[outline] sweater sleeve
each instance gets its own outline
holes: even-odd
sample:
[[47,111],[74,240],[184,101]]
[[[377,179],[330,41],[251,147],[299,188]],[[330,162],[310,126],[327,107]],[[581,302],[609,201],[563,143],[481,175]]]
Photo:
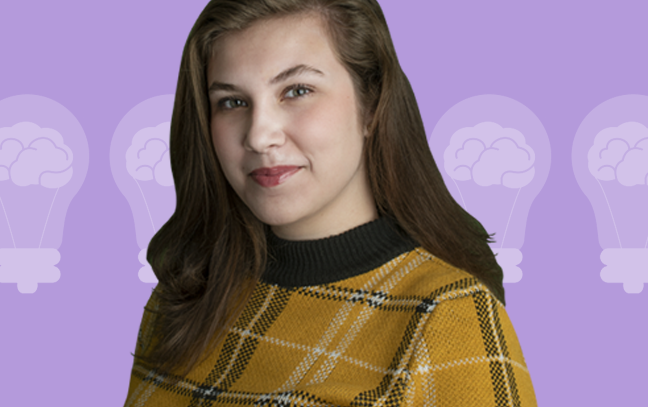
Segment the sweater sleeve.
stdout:
[[413,385],[410,389],[408,398],[415,406],[457,406],[468,407],[505,406],[518,407],[537,406],[535,395],[530,376],[515,331],[503,305],[487,291],[477,291],[464,296],[446,299],[439,302],[431,313],[413,354],[411,370]]
[[[137,338],[134,355],[139,356],[145,355],[152,346],[153,325],[155,321],[155,313],[158,309],[158,305],[155,288],[145,306]],[[135,398],[139,396],[147,385],[144,379],[148,370],[136,357],[131,371],[129,385],[125,406],[131,406]]]

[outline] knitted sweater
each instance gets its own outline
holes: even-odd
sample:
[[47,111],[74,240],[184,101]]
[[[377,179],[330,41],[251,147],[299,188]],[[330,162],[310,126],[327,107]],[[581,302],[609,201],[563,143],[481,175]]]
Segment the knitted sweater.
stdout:
[[[439,259],[416,243],[393,220],[383,217],[332,237],[310,241],[286,241],[269,232],[268,243],[272,258],[250,301],[222,343],[184,379],[174,386],[170,385],[165,374],[134,362],[125,407],[220,406],[531,406],[537,406],[531,379],[516,334],[504,307],[487,288],[468,273]],[[135,352],[140,355],[150,343],[152,314],[144,311]],[[156,309],[156,296],[152,294],[145,308]]]

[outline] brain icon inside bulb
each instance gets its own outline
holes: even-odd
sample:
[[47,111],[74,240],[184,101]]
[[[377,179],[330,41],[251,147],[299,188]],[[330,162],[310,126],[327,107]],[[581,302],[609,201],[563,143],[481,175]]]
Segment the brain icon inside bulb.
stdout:
[[483,95],[467,99],[454,106],[440,119],[431,136],[429,142],[434,157],[443,157],[443,175],[449,190],[457,202],[481,223],[489,234],[495,233],[491,247],[504,273],[504,283],[515,283],[522,279],[522,270],[518,266],[522,259],[520,248],[523,242],[525,224],[530,205],[546,180],[550,161],[548,139],[543,127],[535,115],[527,108],[518,102],[506,97],[495,95]]
[[[58,281],[61,275],[60,270],[55,266],[60,260],[58,249],[61,243],[64,219],[68,205],[82,183],[87,169],[87,143],[79,123],[67,109],[50,99],[34,95],[19,95],[0,101],[0,208],[2,212],[0,220],[0,283],[16,283],[19,293],[28,294],[36,292],[39,283],[53,283]],[[80,153],[80,159],[73,154],[73,149]]]
[[146,100],[127,113],[118,126],[113,137],[111,148],[111,167],[114,179],[129,203],[134,217],[137,242],[140,250],[138,256],[141,266],[138,273],[139,280],[148,283],[157,283],[157,279],[146,257],[147,249],[151,238],[169,218],[175,209],[175,193],[170,161],[169,139],[170,135],[170,121],[174,97],[173,95],[163,95]]
[[644,284],[648,282],[648,201],[648,97],[640,95],[627,95],[611,99],[596,107],[585,119],[579,128],[575,139],[572,158],[574,171],[579,184],[592,203],[596,217],[600,244],[603,249],[600,257],[605,266],[600,273],[601,279],[608,283],[621,283],[626,293],[636,294],[642,292]]

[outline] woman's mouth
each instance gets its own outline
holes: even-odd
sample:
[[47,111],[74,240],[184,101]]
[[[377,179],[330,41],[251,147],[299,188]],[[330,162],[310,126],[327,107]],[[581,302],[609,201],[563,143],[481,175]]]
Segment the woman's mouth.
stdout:
[[277,172],[271,173],[273,174],[254,173],[251,174],[252,179],[260,185],[264,187],[271,187],[276,186],[283,183],[291,177],[301,169],[301,167],[289,167],[284,170],[286,171]]

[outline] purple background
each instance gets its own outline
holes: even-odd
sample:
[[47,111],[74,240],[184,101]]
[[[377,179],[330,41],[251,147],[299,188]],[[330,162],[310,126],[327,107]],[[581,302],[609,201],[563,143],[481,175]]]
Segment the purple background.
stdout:
[[[573,140],[580,123],[593,108],[612,97],[628,94],[648,94],[648,55],[646,51],[648,3],[640,1],[563,1],[509,2],[381,0],[402,67],[414,88],[428,135],[446,111],[465,98],[483,94],[499,94],[519,101],[537,115],[547,132],[552,150],[549,177],[529,210],[523,247],[522,281],[505,285],[508,312],[517,332],[531,374],[539,406],[640,406],[648,403],[644,387],[648,378],[645,367],[648,360],[648,288],[639,294],[626,294],[621,285],[601,281],[600,248],[593,208],[574,179],[571,158]],[[40,284],[35,294],[19,294],[15,284],[0,284],[0,406],[119,406],[125,402],[138,326],[153,285],[138,281],[139,260],[133,216],[111,173],[109,159],[111,138],[124,115],[140,102],[155,96],[174,93],[181,54],[187,35],[206,1],[153,2],[120,0],[109,2],[37,0],[0,5],[0,99],[21,94],[37,94],[53,99],[70,110],[82,125],[89,143],[90,161],[85,181],[68,209],[61,247],[60,280],[53,284]]]

